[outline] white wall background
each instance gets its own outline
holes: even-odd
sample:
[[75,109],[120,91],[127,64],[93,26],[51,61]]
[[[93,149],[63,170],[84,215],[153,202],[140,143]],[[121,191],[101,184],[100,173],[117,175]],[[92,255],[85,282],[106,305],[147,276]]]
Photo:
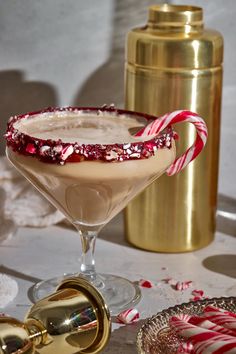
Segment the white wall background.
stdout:
[[[65,0],[0,0],[0,135],[4,132],[7,119],[11,115],[42,108],[47,106],[114,103],[118,106],[123,106],[123,72],[125,35],[130,28],[146,22],[148,5],[159,2],[154,0]],[[182,2],[173,0],[168,2],[179,4],[183,3],[194,4],[203,7],[206,26],[219,30],[225,38],[224,82],[222,119],[220,179],[219,191],[223,194],[236,197],[236,185],[235,181],[236,169],[235,155],[236,151],[236,117],[234,117],[236,109],[236,72],[235,68],[236,50],[236,0],[223,0],[190,0]],[[4,141],[1,137],[0,154],[4,154]]]

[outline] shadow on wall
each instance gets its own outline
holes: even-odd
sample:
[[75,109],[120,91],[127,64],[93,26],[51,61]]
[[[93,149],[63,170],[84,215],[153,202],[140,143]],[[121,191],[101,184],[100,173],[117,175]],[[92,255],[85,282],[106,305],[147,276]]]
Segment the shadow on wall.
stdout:
[[97,106],[114,103],[116,107],[122,108],[124,105],[124,72],[126,34],[133,28],[143,25],[147,22],[148,8],[151,5],[161,3],[161,1],[149,0],[139,0],[137,7],[137,0],[116,0],[115,3],[113,13],[113,27],[111,39],[111,48],[108,60],[94,72],[92,74],[83,85],[73,100],[73,104],[79,106],[83,105],[88,106],[92,105]]
[[10,116],[17,114],[22,114],[31,111],[33,111],[48,107],[49,106],[57,106],[58,101],[56,91],[53,86],[49,84],[44,82],[28,81],[25,80],[23,72],[16,70],[11,70],[7,71],[0,71],[0,86],[2,90],[0,97],[0,155],[5,155],[5,141],[2,135],[5,133],[6,127],[7,122]]

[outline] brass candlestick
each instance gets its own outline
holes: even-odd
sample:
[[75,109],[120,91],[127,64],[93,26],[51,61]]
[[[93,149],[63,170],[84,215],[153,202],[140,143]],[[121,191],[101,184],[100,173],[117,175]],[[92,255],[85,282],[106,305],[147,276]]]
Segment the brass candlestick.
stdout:
[[16,319],[9,317],[0,317],[0,354],[12,354],[55,353],[53,354],[97,353],[101,351],[107,343],[110,335],[111,325],[110,313],[101,295],[89,282],[81,277],[67,279],[61,283],[56,292],[41,300],[33,305],[26,317],[24,323]]

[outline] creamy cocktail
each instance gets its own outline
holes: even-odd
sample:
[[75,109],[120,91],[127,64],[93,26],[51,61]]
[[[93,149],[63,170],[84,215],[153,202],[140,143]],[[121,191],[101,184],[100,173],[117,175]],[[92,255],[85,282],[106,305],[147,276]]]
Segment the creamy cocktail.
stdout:
[[[126,279],[119,277],[105,274],[99,275],[95,272],[95,263],[93,255],[96,237],[102,227],[126,206],[128,202],[165,171],[169,174],[174,174],[186,166],[201,150],[205,144],[206,136],[204,122],[194,114],[183,112],[175,112],[149,124],[155,118],[139,113],[117,110],[112,107],[102,108],[74,108],[52,109],[20,116],[12,117],[9,121],[6,135],[7,145],[7,156],[17,169],[53,204],[64,213],[67,218],[77,229],[81,237],[83,254],[80,275],[84,276],[101,290],[112,313],[117,313],[139,300],[140,296],[140,291],[138,287]],[[196,124],[198,135],[195,145],[182,156],[175,161],[176,156],[174,137],[170,124],[184,120]],[[45,291],[51,291],[51,285],[55,286],[54,279],[38,284],[35,288],[35,299],[45,295]]]
[[[72,223],[84,229],[99,229],[124,208],[131,199],[146,186],[166,170],[175,157],[175,151],[174,144],[171,144],[170,135],[166,139],[166,147],[159,149],[157,153],[147,158],[141,158],[140,152],[130,151],[131,144],[143,140],[130,134],[129,129],[141,127],[145,124],[134,119],[123,116],[117,116],[111,112],[109,116],[102,114],[70,114],[64,112],[63,114],[46,114],[20,120],[13,125],[19,132],[41,139],[52,139],[57,142],[59,138],[63,143],[96,144],[102,145],[113,144],[126,144],[124,151],[128,153],[129,160],[116,162],[116,150],[109,150],[105,160],[98,160],[93,155],[89,161],[85,156],[80,156],[79,162],[72,162],[46,163],[40,160],[40,151],[38,156],[31,156],[34,154],[23,155],[9,147],[7,153],[8,157],[24,176],[28,178],[57,208],[63,212]],[[42,145],[41,150],[44,158],[49,152],[48,145]],[[63,148],[60,143],[52,149],[58,151]]]

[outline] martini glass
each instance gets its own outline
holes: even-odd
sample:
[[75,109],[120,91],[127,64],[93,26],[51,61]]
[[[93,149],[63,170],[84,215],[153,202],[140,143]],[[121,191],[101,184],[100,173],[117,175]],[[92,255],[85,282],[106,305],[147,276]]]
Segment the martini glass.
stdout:
[[[69,108],[49,109],[13,117],[9,121],[6,135],[7,145],[6,154],[10,161],[54,206],[60,210],[75,227],[80,235],[82,246],[82,259],[80,270],[75,269],[75,274],[84,277],[101,291],[112,314],[116,314],[138,302],[141,296],[139,287],[127,279],[109,274],[96,274],[94,254],[96,238],[100,230],[127,205],[127,203],[164,172],[172,165],[176,154],[174,139],[175,135],[168,123],[163,126],[158,133],[152,129],[153,133],[146,133],[145,127],[149,121],[153,121],[154,117],[144,114],[115,109],[114,107],[92,108]],[[35,301],[51,293],[63,278],[59,277],[43,281],[35,285],[33,294]]]

